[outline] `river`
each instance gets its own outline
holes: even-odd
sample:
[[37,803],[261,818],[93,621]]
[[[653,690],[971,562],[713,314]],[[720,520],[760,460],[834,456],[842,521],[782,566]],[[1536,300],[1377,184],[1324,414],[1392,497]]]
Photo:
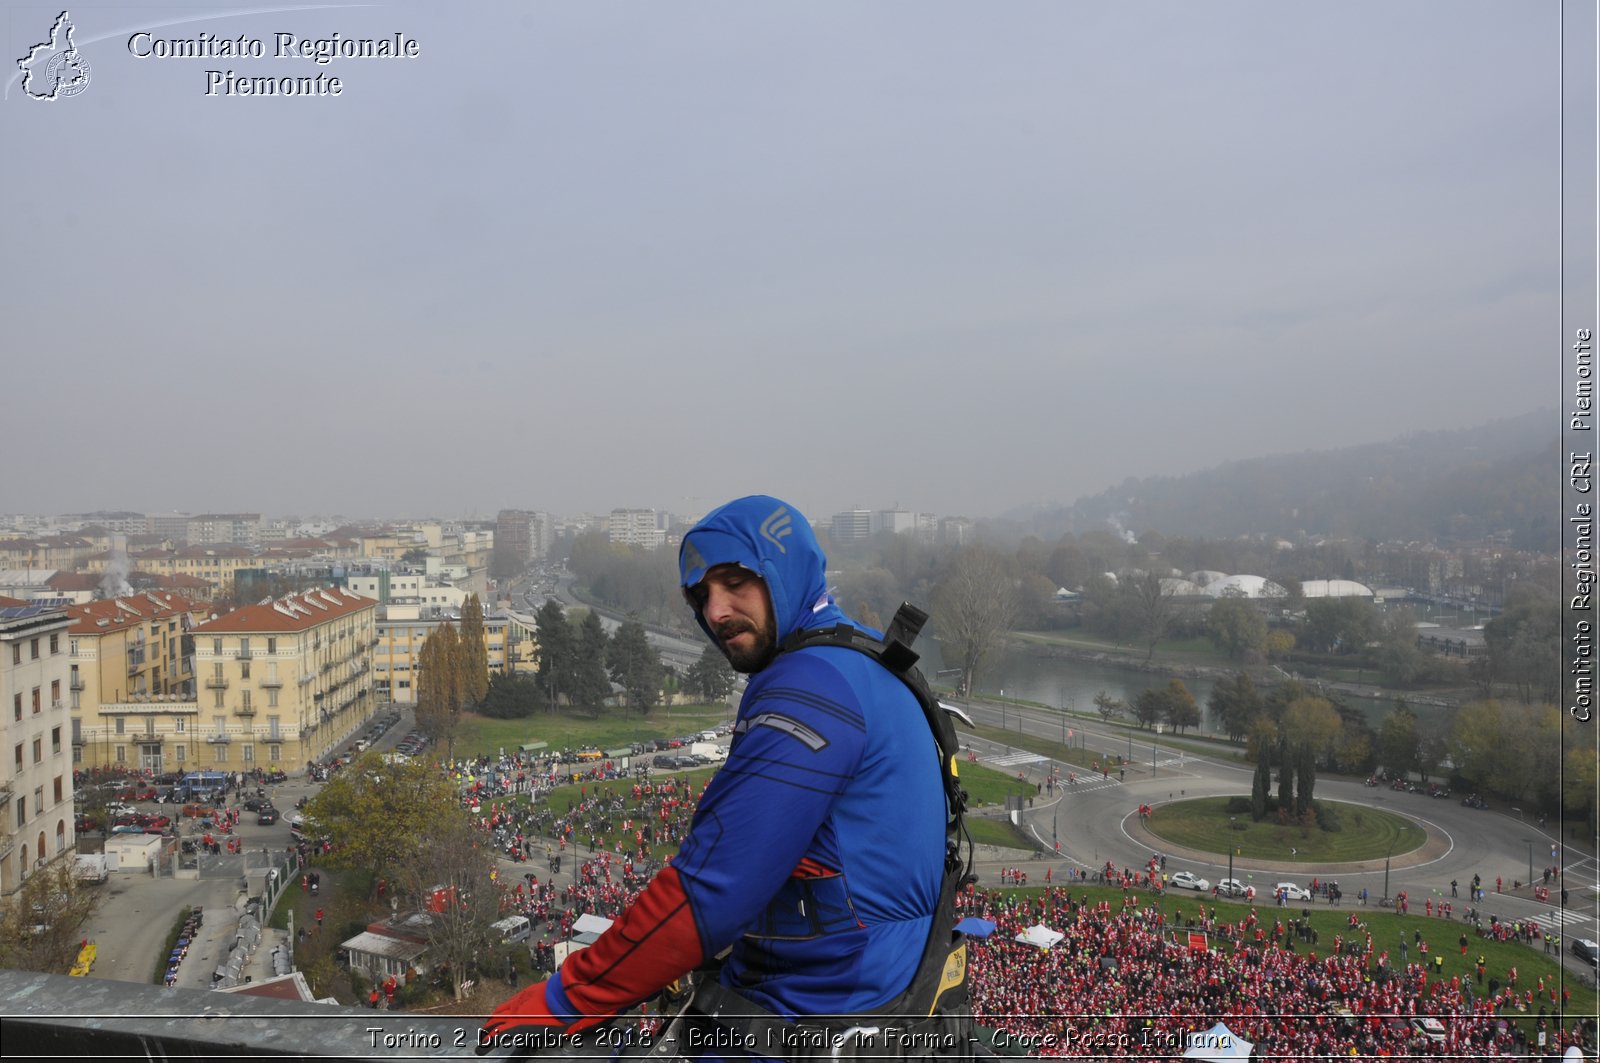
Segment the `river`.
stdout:
[[[991,698],[1008,698],[1091,713],[1095,711],[1094,698],[1102,691],[1129,704],[1142,690],[1165,685],[1171,676],[1158,672],[1146,672],[1136,667],[1053,655],[1041,648],[1011,643],[1003,654],[981,672],[976,685],[980,693]],[[1341,701],[1362,713],[1375,731],[1393,708],[1393,697],[1377,698],[1341,695]],[[1215,734],[1207,705],[1215,684],[1212,678],[1182,678],[1200,706],[1202,718],[1199,734]],[[944,666],[936,639],[925,637],[915,645],[922,657],[921,667],[930,677]],[[1441,707],[1413,704],[1412,709],[1425,724],[1442,717],[1448,710]],[[1314,690],[1314,680],[1306,682]]]

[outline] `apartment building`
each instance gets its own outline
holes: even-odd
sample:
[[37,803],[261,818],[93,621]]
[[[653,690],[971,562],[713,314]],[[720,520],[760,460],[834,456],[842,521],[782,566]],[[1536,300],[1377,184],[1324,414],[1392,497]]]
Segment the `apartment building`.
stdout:
[[68,691],[71,719],[72,764],[76,768],[109,767],[163,771],[186,769],[189,760],[188,739],[195,726],[194,676],[191,637],[197,606],[187,598],[168,592],[147,592],[68,607]]
[[65,610],[0,598],[0,705],[4,705],[4,741],[10,752],[0,764],[0,894],[13,894],[29,874],[71,854],[75,843],[72,795],[72,768],[68,743],[70,720],[65,698],[69,678],[68,631],[70,620]]
[[[459,620],[433,610],[391,605],[378,622],[373,664],[374,690],[379,701],[414,705],[416,701],[415,677],[417,660],[428,637],[446,623],[456,623],[459,632]],[[528,625],[515,622],[505,614],[493,613],[484,617],[484,628],[487,662],[490,673],[507,670],[532,674],[537,670],[536,645]]]
[[232,514],[203,514],[190,517],[187,522],[186,540],[191,545],[254,546],[260,542],[261,515],[257,513],[236,513]]
[[665,529],[660,527],[656,511],[649,509],[613,509],[607,523],[608,540],[612,543],[644,547],[648,549],[656,549],[665,542]]
[[321,758],[373,716],[376,707],[371,680],[378,603],[346,589],[331,587],[291,594],[264,604],[248,605],[194,627],[198,734],[190,737],[202,762],[193,766],[214,770],[292,769]]

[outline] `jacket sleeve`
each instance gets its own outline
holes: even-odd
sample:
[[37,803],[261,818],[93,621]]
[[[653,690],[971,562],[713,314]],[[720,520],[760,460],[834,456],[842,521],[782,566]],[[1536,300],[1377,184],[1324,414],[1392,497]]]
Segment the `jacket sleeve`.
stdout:
[[676,871],[670,866],[657,875],[639,897],[594,944],[569,956],[551,982],[545,998],[552,1014],[570,1023],[589,1017],[612,1015],[657,993],[704,960],[700,935]]

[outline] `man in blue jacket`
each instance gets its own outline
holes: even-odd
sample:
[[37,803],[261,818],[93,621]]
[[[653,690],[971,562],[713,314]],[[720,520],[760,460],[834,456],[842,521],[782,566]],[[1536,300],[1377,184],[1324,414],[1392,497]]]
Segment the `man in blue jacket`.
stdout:
[[[943,874],[946,808],[935,741],[916,697],[889,671],[865,654],[839,646],[813,646],[780,653],[782,641],[796,631],[851,623],[827,593],[824,556],[804,516],[776,498],[756,496],[735,500],[707,515],[682,541],[679,560],[682,586],[700,625],[738,671],[749,675],[727,761],[710,782],[677,857],[598,941],[570,957],[556,974],[509,999],[485,1025],[480,1045],[516,1044],[519,1031],[581,1031],[651,997],[705,960],[729,950],[721,982],[764,1009],[788,1019],[868,1013],[893,1001],[910,983],[926,946]],[[753,1055],[784,1055],[777,1045],[750,1045]]]

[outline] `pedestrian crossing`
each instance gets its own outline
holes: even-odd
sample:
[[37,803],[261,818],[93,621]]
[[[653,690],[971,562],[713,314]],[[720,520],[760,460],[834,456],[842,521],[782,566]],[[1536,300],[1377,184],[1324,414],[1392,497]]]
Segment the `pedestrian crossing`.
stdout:
[[1047,757],[1037,753],[1026,751],[1022,751],[994,757],[982,757],[982,762],[991,767],[1015,767],[1020,765],[1038,763],[1048,761]]

